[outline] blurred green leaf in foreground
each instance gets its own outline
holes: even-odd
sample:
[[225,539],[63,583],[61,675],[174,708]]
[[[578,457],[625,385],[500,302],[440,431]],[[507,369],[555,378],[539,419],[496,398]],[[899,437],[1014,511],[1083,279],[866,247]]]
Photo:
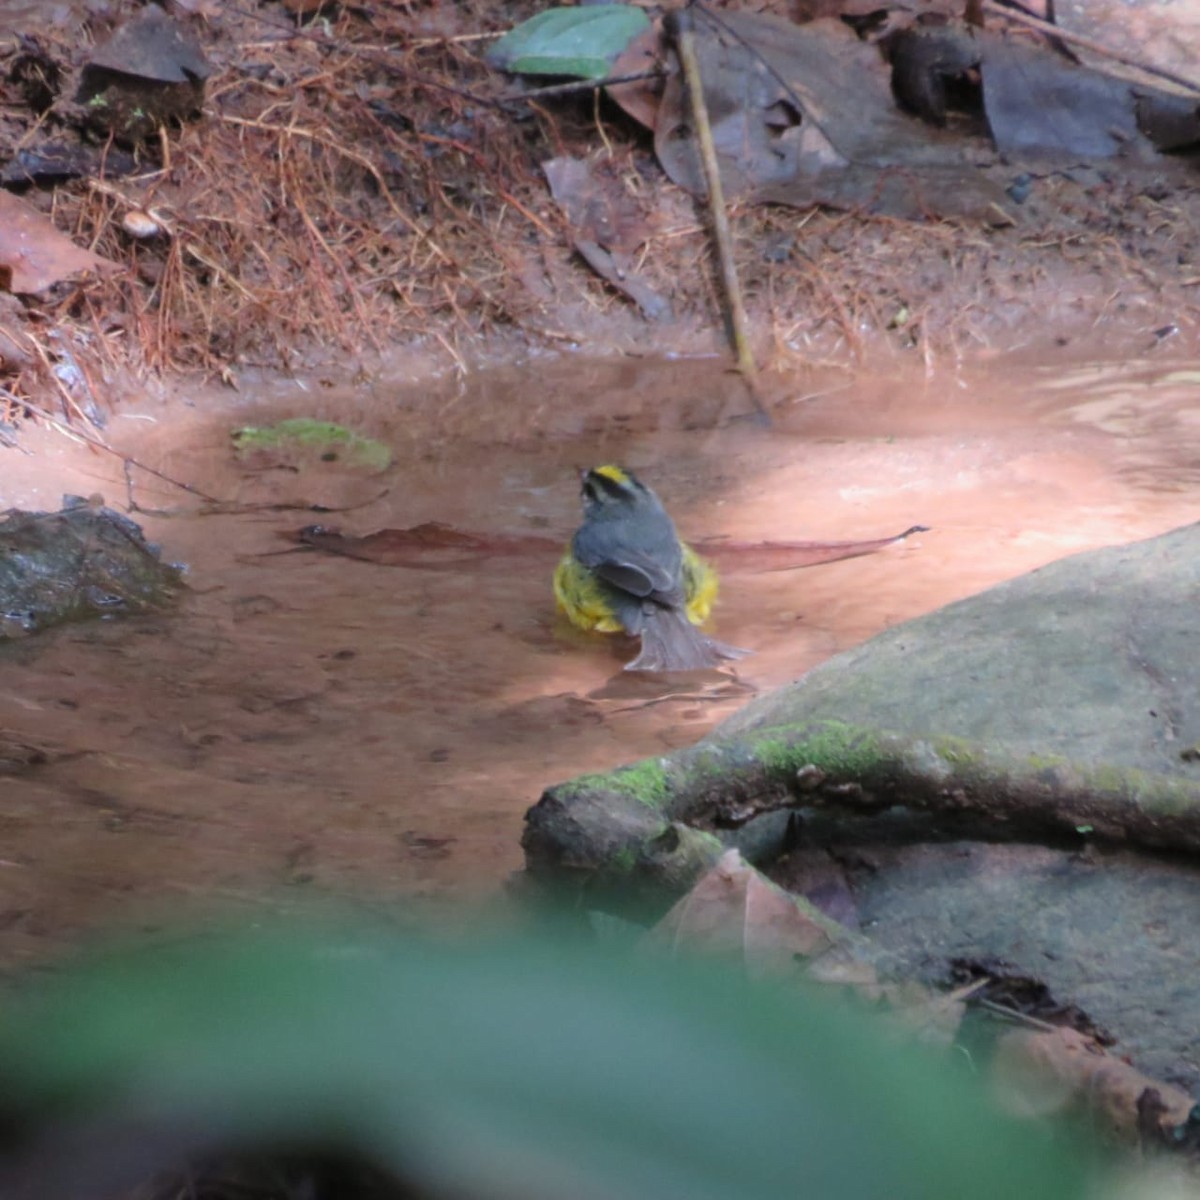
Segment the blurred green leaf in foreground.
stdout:
[[27,987],[0,1015],[0,1069],[4,1083],[0,1151],[0,1194],[7,1200],[110,1200],[162,1169],[222,1148],[305,1147],[360,1156],[418,1188],[403,1195],[573,1200],[756,1200],[809,1196],[822,1200],[1069,1199],[1087,1194],[1082,1172],[1035,1130],[998,1117],[965,1078],[885,1037],[864,1015],[746,981],[711,964],[663,963],[550,942],[503,938],[475,944],[326,936],[279,930],[254,936],[212,934],[166,948],[114,953]]

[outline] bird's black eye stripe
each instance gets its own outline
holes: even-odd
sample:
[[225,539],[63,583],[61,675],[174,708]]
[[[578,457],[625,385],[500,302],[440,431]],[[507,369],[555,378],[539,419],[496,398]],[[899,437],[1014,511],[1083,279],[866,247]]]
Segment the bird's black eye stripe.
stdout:
[[604,494],[617,498],[629,496],[634,489],[632,478],[620,483],[602,472],[592,471],[585,478],[584,489],[594,499],[601,499]]

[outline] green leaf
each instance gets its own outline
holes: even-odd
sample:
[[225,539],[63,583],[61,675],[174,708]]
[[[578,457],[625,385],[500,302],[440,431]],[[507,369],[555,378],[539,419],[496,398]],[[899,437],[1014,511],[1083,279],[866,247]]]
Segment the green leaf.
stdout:
[[599,79],[608,75],[612,61],[650,24],[643,9],[629,5],[612,4],[548,9],[512,29],[489,48],[486,59],[492,67],[520,74],[578,77]]
[[284,419],[274,425],[262,427],[249,426],[233,431],[232,437],[236,454],[244,461],[269,459],[272,463],[285,461],[296,466],[293,460],[310,459],[338,460],[374,473],[386,470],[392,459],[391,448],[376,440],[367,438],[333,422],[304,417]]
[[1081,1171],[1037,1129],[1015,1124],[989,1108],[975,1082],[884,1036],[867,1015],[753,984],[712,964],[663,963],[555,943],[505,939],[480,945],[279,932],[252,936],[197,938],[153,951],[117,955],[24,988],[0,1019],[0,1057],[6,1137],[0,1141],[0,1182],[9,1179],[15,1140],[22,1136],[37,1200],[117,1194],[192,1150],[229,1144],[340,1147],[366,1156],[440,1195],[621,1197],[625,1200],[772,1200],[808,1195],[830,1200],[1080,1200],[1086,1193]]

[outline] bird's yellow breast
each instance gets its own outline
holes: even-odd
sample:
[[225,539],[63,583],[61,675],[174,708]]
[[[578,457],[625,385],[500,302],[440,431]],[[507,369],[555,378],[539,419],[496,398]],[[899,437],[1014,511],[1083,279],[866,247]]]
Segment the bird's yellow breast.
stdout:
[[682,571],[687,615],[691,623],[698,625],[704,622],[709,616],[718,592],[718,580],[716,571],[709,563],[698,555],[685,543],[681,543],[683,554]]
[[[603,589],[591,570],[579,563],[568,546],[555,571],[553,585],[558,608],[574,626],[584,630],[607,633],[621,631],[623,627],[610,606]],[[711,612],[718,590],[717,572],[687,545],[683,543],[682,579],[687,617],[691,623],[698,625],[704,622]]]
[[620,632],[623,627],[614,614],[593,573],[577,561],[569,546],[555,571],[553,583],[557,606],[574,626],[583,630],[601,632]]

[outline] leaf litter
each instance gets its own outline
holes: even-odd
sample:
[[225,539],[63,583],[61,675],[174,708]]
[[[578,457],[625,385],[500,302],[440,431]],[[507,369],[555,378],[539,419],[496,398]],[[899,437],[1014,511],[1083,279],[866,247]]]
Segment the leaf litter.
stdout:
[[[76,86],[94,44],[120,45],[113,33],[137,23],[133,5],[115,3],[101,17],[45,12],[22,39],[0,44],[0,65],[13,80],[0,98],[0,171],[11,188],[39,184],[25,199],[77,243],[127,269],[74,283],[49,308],[24,318],[22,333],[41,340],[52,321],[87,370],[113,376],[123,369],[201,368],[234,383],[244,364],[363,363],[389,346],[428,342],[461,371],[480,344],[629,344],[645,338],[646,313],[672,312],[671,328],[651,317],[658,344],[707,349],[720,320],[693,200],[665,181],[644,136],[591,99],[526,100],[482,58],[504,15],[479,3],[403,15],[387,6],[323,7],[321,22],[305,23],[310,7],[252,12],[199,2],[175,5],[172,20],[192,44],[143,83],[185,89],[206,85],[202,113],[184,105],[153,128],[100,124],[136,144],[96,146]],[[1196,219],[1172,157],[1154,159],[1157,183],[1140,182],[1121,157],[1097,172],[1055,162],[1032,169],[1000,162],[976,115],[950,110],[948,130],[929,129],[896,107],[878,38],[912,17],[893,9],[882,24],[859,3],[823,4],[808,25],[720,9],[697,23],[700,47],[720,68],[705,87],[727,150],[740,130],[750,140],[730,161],[751,188],[733,209],[737,261],[763,352],[783,358],[858,351],[873,339],[928,353],[947,340],[1009,336],[1012,308],[1034,304],[1028,273],[1050,273],[1066,308],[1112,290],[1095,272],[1130,294],[1139,288],[1186,326],[1194,280],[1177,267],[1195,253]],[[563,158],[586,162],[618,194],[656,217],[630,271],[616,250],[580,233],[566,213],[547,208],[543,162]],[[682,108],[662,103],[664,90],[678,90],[669,50],[652,24],[612,59],[612,71],[659,76],[613,86],[610,94],[639,119],[682,132],[663,153],[674,179],[694,182]],[[1190,146],[1192,115],[1179,100],[1151,117],[1139,83],[1134,120],[1174,151]],[[18,397],[47,382],[37,354],[5,384]],[[983,233],[926,219],[950,211],[982,214]],[[921,216],[925,225],[897,225],[870,212]],[[819,83],[822,56],[837,65],[828,89]],[[855,95],[838,89],[837,75],[855,75]],[[971,89],[971,66],[949,88]],[[808,207],[799,223],[780,204]],[[966,308],[953,297],[965,288],[976,297]]]

